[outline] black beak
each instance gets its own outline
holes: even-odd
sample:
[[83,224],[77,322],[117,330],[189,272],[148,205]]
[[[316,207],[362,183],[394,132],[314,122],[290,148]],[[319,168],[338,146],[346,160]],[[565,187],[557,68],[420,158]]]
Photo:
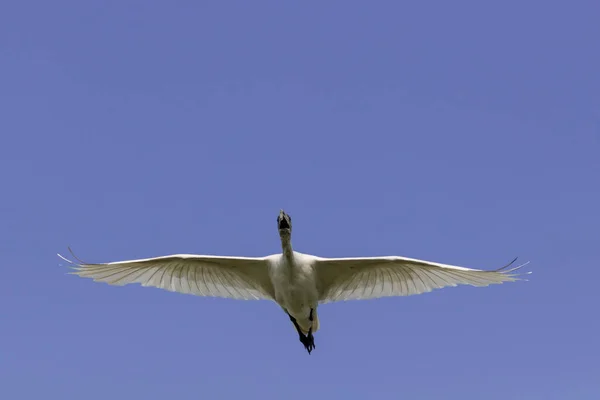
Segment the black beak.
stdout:
[[281,210],[279,215],[278,218],[278,228],[281,230],[285,229],[289,229],[291,228],[290,224],[291,220],[289,216],[282,210]]
[[284,218],[280,218],[279,223],[279,229],[290,229],[290,226],[288,221],[287,218],[283,217]]

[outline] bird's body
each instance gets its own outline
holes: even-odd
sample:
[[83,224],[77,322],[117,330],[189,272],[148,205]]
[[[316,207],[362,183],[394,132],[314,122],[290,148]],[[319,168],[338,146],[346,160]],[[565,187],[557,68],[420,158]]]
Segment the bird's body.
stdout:
[[[316,263],[316,257],[298,252],[292,252],[288,255],[278,254],[268,258],[270,263],[270,275],[274,290],[275,300],[291,317],[295,318],[303,333],[307,333],[311,327],[313,334],[318,328],[318,323],[313,324],[316,320],[316,309],[319,302],[319,297],[317,287],[317,279],[314,267]],[[314,310],[313,321],[309,320],[311,310]]]
[[238,257],[182,254],[144,259],[100,264],[76,263],[58,255],[75,266],[75,274],[115,285],[135,283],[188,294],[239,299],[265,299],[277,302],[287,314],[297,330],[300,340],[310,354],[314,346],[313,333],[319,329],[317,310],[319,304],[335,301],[421,294],[437,288],[462,284],[480,286],[518,280],[513,272],[523,266],[507,269],[512,263],[497,270],[487,271],[442,264],[396,256],[352,258],[324,258],[294,251],[291,244],[291,217],[281,210],[278,219],[278,227],[283,253],[262,257]]

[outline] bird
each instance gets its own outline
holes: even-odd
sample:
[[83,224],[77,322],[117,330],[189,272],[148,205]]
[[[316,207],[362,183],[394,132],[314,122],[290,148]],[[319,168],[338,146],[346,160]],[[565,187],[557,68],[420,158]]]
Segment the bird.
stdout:
[[85,263],[68,248],[75,262],[57,253],[61,259],[69,263],[74,270],[69,273],[118,286],[134,283],[192,295],[249,300],[268,300],[276,302],[287,315],[297,332],[300,341],[310,356],[315,347],[314,336],[320,326],[317,310],[319,305],[339,301],[372,299],[384,297],[417,295],[441,288],[461,285],[484,286],[522,280],[521,276],[526,274],[516,272],[529,262],[513,267],[516,258],[503,267],[493,270],[481,270],[397,256],[326,258],[294,251],[292,245],[292,217],[281,209],[276,221],[282,249],[281,253],[260,257],[243,257],[187,254],[176,254],[151,258],[104,263]]

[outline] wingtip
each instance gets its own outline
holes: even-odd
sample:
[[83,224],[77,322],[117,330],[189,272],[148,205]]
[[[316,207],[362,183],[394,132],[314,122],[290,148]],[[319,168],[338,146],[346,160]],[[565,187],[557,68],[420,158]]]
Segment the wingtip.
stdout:
[[74,262],[68,259],[59,253],[57,253],[57,256],[64,261],[70,264],[74,264]]
[[517,256],[511,261],[505,265],[500,268],[496,269],[496,272],[499,272],[504,270],[508,268],[514,264],[517,260],[519,257]]
[[68,250],[75,260],[79,261],[79,262],[84,264],[84,262],[75,255],[71,247],[69,246],[68,245]]
[[78,262],[79,264],[89,264],[87,263],[81,259],[76,255],[75,254],[70,246],[67,246],[67,248],[72,257],[73,257],[77,262],[75,262],[69,259],[58,253],[57,254],[58,257],[72,265],[77,265],[77,263]]
[[[500,268],[496,270],[495,271],[495,272],[499,272],[503,274],[510,274],[514,272],[519,270],[529,264],[530,264],[530,261],[525,262],[515,267],[511,268],[510,268],[515,262],[518,258],[519,257],[515,257],[511,262]],[[528,273],[523,273],[526,274]]]

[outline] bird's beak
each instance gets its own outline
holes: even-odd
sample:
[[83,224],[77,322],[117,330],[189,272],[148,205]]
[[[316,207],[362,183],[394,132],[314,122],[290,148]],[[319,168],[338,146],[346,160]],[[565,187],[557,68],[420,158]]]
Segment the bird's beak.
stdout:
[[282,210],[280,210],[280,213],[278,219],[278,226],[280,230],[286,229],[290,229],[290,222],[289,218],[286,213]]

